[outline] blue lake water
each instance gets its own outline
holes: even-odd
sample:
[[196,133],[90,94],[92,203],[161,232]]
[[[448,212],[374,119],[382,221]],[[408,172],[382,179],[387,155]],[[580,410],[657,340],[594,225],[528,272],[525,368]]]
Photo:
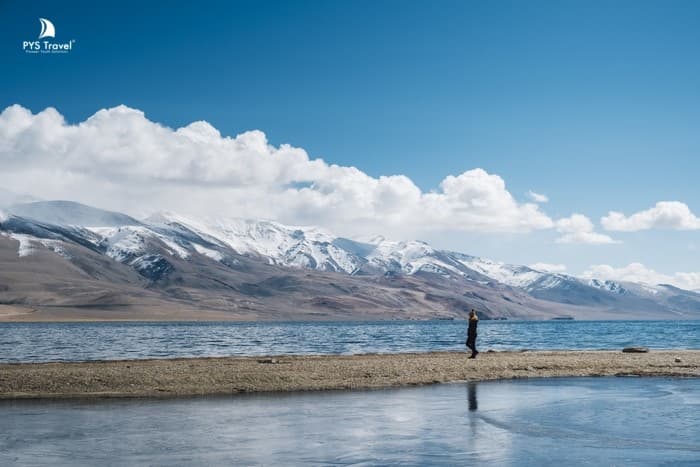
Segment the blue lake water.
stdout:
[[[86,323],[0,323],[0,362],[33,362],[250,355],[391,353],[464,350],[466,321],[385,321],[381,322],[267,323],[193,322],[159,323],[128,322]],[[563,349],[617,349],[632,345],[672,349],[700,349],[700,321],[482,321],[479,325],[478,347],[482,350]]]
[[491,466],[600,465],[700,465],[700,379],[642,378],[564,378],[440,385],[386,390],[257,395],[169,400],[91,401],[0,401],[0,465],[26,466],[163,465],[479,465]]

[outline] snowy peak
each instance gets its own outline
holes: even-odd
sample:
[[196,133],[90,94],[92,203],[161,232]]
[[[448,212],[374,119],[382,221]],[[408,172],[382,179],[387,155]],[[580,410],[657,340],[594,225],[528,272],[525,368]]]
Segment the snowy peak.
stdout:
[[417,241],[401,242],[388,241],[382,238],[375,238],[374,248],[366,257],[368,261],[371,265],[387,272],[402,272],[408,274],[412,274],[424,269],[426,265],[432,263],[431,257],[437,252],[425,243]]
[[465,256],[461,261],[467,267],[499,282],[513,287],[526,288],[532,284],[546,276],[547,274],[536,271],[525,266],[517,266],[481,258]]
[[359,246],[350,240],[344,241],[322,229],[310,227],[287,226],[273,221],[227,218],[195,220],[170,213],[162,213],[145,220],[173,228],[183,228],[194,232],[216,244],[227,247],[242,255],[259,256],[271,263],[294,267],[343,272],[351,274],[357,271],[364,262],[352,247],[348,250],[343,247]]
[[99,209],[71,201],[41,201],[32,203],[16,204],[7,209],[9,213],[22,217],[32,219],[46,223],[66,226],[103,227],[109,226],[114,227],[128,225],[140,225],[138,221],[124,214]]

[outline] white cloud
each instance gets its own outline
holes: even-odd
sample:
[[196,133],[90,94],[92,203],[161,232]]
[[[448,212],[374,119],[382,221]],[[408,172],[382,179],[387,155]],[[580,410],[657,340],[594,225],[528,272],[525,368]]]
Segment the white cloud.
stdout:
[[0,208],[10,206],[14,204],[37,201],[39,200],[28,195],[20,194],[4,189],[0,186]]
[[692,272],[688,273],[680,272],[670,275],[659,273],[647,267],[640,263],[633,263],[620,268],[615,268],[609,265],[592,265],[580,276],[585,279],[597,278],[596,279],[621,281],[638,282],[654,285],[659,284],[669,284],[687,290],[696,290],[700,289],[700,272]]
[[556,240],[557,243],[572,243],[595,244],[606,244],[619,243],[608,236],[595,232],[594,226],[590,219],[581,214],[574,214],[569,217],[560,219],[556,221],[556,230],[563,235]]
[[614,211],[610,211],[607,216],[601,217],[601,224],[606,230],[613,231],[625,231],[630,232],[657,228],[658,229],[695,230],[700,229],[700,218],[694,215],[686,204],[678,201],[658,201],[655,206],[646,210],[635,213],[628,217],[622,213]]
[[562,264],[537,263],[536,263],[529,265],[530,268],[539,271],[543,272],[558,273],[565,272],[567,269],[566,265]]
[[446,177],[435,191],[422,192],[409,177],[401,175],[372,177],[356,168],[329,164],[321,159],[311,159],[305,150],[284,144],[278,147],[268,144],[265,134],[255,129],[229,138],[202,120],[174,130],[148,120],[141,111],[123,106],[101,110],[83,122],[69,125],[53,107],[35,114],[15,104],[0,113],[0,185],[24,192],[30,187],[33,194],[46,199],[70,199],[138,215],[161,209],[189,213],[275,219],[290,223],[323,225],[346,235],[380,232],[406,237],[433,230],[448,230],[466,232],[523,232],[554,227],[554,222],[535,204],[515,201],[502,178],[478,168]]
[[550,200],[549,199],[546,195],[537,193],[530,190],[527,194],[534,202],[541,203],[546,203]]

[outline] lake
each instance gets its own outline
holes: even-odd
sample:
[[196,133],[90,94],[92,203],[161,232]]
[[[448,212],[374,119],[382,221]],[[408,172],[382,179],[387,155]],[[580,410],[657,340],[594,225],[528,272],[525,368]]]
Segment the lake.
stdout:
[[[465,350],[466,321],[382,321],[378,322],[297,322],[275,323],[193,322],[0,323],[0,362],[37,362],[218,356],[265,355],[344,354],[449,351]],[[480,321],[478,343],[480,350],[615,349],[633,345],[670,349],[700,349],[700,321]]]
[[559,465],[700,465],[700,379],[646,378],[562,378],[437,385],[386,390],[254,395],[169,400],[43,401],[0,401],[0,465],[28,466],[163,465],[495,465],[524,466]]

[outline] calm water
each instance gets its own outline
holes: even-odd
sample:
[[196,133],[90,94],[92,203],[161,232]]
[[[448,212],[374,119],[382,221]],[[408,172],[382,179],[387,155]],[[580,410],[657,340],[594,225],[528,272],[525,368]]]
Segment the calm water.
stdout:
[[[464,350],[466,321],[392,321],[387,322],[299,323],[191,323],[0,323],[0,362],[74,361],[110,359],[132,359],[203,356],[306,354],[349,354]],[[625,346],[638,345],[656,348],[700,349],[700,321],[542,321],[538,322],[482,321],[479,325],[478,345],[481,350],[558,349],[619,349]]]
[[161,465],[463,465],[539,466],[544,465],[700,465],[700,379],[636,378],[568,378],[443,385],[376,391],[361,391],[243,396],[176,400],[0,402],[0,465],[32,466]]

